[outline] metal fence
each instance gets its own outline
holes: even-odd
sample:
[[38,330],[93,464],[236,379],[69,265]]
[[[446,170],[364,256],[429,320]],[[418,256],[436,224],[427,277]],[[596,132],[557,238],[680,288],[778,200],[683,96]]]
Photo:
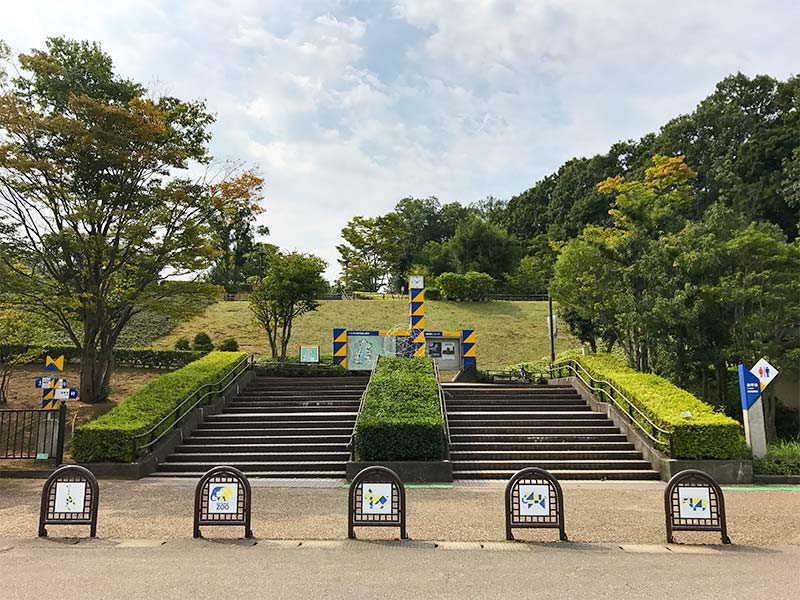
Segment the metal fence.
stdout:
[[62,402],[57,410],[23,409],[0,410],[0,459],[42,459],[55,460],[57,466],[63,462],[64,433],[66,418],[66,404]]

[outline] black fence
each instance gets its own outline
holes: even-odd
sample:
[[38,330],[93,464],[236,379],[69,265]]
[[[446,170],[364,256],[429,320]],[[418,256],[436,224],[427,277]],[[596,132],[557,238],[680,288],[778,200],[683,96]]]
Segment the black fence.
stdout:
[[63,461],[64,432],[66,419],[66,404],[62,402],[57,410],[22,409],[0,410],[0,459],[40,459],[55,460],[56,465],[60,465]]

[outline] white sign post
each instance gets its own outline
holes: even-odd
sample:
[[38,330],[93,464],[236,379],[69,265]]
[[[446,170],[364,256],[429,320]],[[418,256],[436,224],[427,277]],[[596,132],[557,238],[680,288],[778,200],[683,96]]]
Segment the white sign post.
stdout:
[[761,458],[767,454],[767,444],[763,402],[763,391],[780,373],[762,357],[747,374],[740,366],[740,388],[742,396],[743,419],[747,444],[755,458]]

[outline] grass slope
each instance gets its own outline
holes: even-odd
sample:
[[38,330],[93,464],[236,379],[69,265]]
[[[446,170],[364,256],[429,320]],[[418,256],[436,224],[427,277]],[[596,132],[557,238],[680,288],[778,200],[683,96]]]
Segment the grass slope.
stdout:
[[[548,308],[546,302],[529,302],[495,301],[478,303],[433,301],[428,300],[425,304],[427,330],[476,329],[478,364],[481,369],[499,368],[525,360],[540,358],[549,354],[546,318]],[[407,325],[407,304],[405,300],[394,299],[322,301],[319,309],[296,320],[292,332],[291,353],[296,355],[299,345],[320,345],[324,354],[332,353],[332,330],[335,326],[350,329],[405,329]],[[179,325],[168,335],[153,343],[154,348],[172,348],[179,337],[193,338],[197,332],[206,331],[216,343],[229,336],[236,338],[242,351],[259,355],[269,355],[268,341],[263,331],[253,323],[247,301],[213,303],[201,315]],[[556,346],[557,353],[580,345],[565,333],[566,329],[562,323]]]

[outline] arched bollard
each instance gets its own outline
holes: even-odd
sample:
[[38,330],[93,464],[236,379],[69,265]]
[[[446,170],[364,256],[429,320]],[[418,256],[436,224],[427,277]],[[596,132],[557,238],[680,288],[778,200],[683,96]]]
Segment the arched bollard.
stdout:
[[90,537],[96,537],[98,503],[99,499],[99,485],[94,474],[86,468],[75,465],[67,465],[56,470],[47,479],[42,490],[38,535],[43,538],[48,535],[46,525],[90,525]]
[[727,534],[726,516],[723,492],[715,480],[700,470],[684,470],[673,476],[668,483],[664,495],[667,543],[674,543],[673,531],[715,531],[720,532],[723,545],[732,543]]
[[506,519],[506,540],[514,540],[512,528],[558,528],[560,541],[569,541],[565,532],[563,496],[561,486],[557,479],[546,470],[536,467],[530,467],[521,470],[514,474],[507,484],[505,493]]
[[202,537],[200,526],[244,526],[244,538],[252,538],[251,521],[251,487],[247,478],[240,470],[230,466],[218,466],[211,469],[202,476],[197,485],[195,493],[193,538]]
[[404,484],[396,473],[389,468],[378,466],[372,466],[362,470],[352,479],[349,492],[348,513],[348,539],[356,539],[354,527],[359,526],[400,527],[400,539],[408,539],[406,531],[406,497]]

